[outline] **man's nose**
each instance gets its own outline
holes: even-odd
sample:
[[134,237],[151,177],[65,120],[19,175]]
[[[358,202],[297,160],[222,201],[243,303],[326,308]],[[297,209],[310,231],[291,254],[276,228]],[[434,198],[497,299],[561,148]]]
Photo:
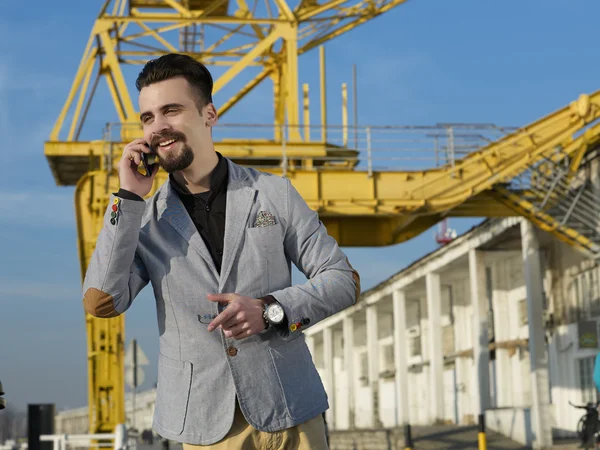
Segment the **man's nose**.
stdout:
[[160,117],[155,117],[155,118],[151,126],[149,131],[150,131],[152,136],[157,135],[158,135],[163,131],[170,128],[169,124],[168,123],[165,119],[165,118],[158,116]]

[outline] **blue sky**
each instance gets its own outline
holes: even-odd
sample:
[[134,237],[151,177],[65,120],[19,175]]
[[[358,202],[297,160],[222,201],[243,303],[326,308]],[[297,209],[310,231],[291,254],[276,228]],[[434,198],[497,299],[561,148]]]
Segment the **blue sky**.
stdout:
[[[0,19],[0,129],[3,169],[0,186],[0,374],[9,402],[23,408],[29,402],[54,402],[60,409],[87,404],[86,337],[81,299],[72,187],[56,187],[43,153],[43,145],[66,97],[90,31],[102,1],[64,0],[60,3],[32,0],[24,8],[21,2],[4,2]],[[339,123],[339,85],[351,81],[352,64],[358,64],[359,116],[360,124],[429,125],[439,122],[475,122],[514,126],[525,125],[567,104],[581,94],[599,89],[600,61],[595,57],[599,3],[591,0],[545,0],[486,2],[474,0],[409,0],[406,4],[326,45],[331,123]],[[400,245],[378,249],[352,248],[344,249],[361,275],[365,290],[436,247],[431,229],[419,237]],[[145,289],[127,314],[127,341],[136,337],[150,359],[144,388],[154,384],[158,334],[151,290]],[[100,139],[101,124],[113,118],[112,104],[103,89],[92,117],[98,128],[86,131]],[[271,98],[257,94],[233,111],[226,121],[249,122],[257,119],[251,114],[253,102],[264,102],[269,113]],[[300,59],[301,82],[308,80],[316,94],[318,53],[313,51]],[[452,220],[451,225],[461,233],[479,220]]]

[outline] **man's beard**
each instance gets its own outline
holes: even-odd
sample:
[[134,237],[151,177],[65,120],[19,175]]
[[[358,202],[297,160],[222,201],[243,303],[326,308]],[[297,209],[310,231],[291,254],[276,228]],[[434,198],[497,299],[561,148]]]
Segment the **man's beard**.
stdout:
[[161,156],[158,157],[158,161],[162,168],[169,174],[178,171],[184,170],[190,166],[194,159],[194,154],[191,148],[187,143],[183,143],[182,142],[183,146],[179,153],[176,155],[169,153],[165,157]]
[[187,140],[184,134],[176,131],[166,131],[152,139],[152,148],[159,149],[158,142],[168,139],[175,139],[177,142],[173,144],[181,143],[182,147],[178,154],[173,154],[170,150],[165,156],[161,156],[157,150],[158,162],[165,171],[170,174],[174,172],[184,170],[190,166],[194,159],[194,154],[191,148],[187,143]]

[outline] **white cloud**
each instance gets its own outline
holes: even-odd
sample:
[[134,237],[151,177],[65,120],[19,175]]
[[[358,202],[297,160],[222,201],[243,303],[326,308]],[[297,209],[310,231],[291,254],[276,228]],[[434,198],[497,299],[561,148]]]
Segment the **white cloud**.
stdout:
[[16,225],[43,229],[49,227],[70,228],[75,226],[75,213],[72,188],[66,193],[49,193],[42,191],[10,192],[4,191],[0,191],[0,210],[5,212],[0,217],[0,225]]

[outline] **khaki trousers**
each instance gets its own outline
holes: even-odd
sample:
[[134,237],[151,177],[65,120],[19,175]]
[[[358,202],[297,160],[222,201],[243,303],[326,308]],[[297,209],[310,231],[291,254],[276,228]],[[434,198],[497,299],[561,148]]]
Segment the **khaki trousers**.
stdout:
[[202,449],[219,450],[328,450],[324,421],[322,414],[302,424],[282,431],[270,433],[257,430],[248,424],[236,402],[236,408],[234,422],[231,429],[224,439],[214,444],[205,446],[188,444],[183,443],[183,450],[198,450]]

